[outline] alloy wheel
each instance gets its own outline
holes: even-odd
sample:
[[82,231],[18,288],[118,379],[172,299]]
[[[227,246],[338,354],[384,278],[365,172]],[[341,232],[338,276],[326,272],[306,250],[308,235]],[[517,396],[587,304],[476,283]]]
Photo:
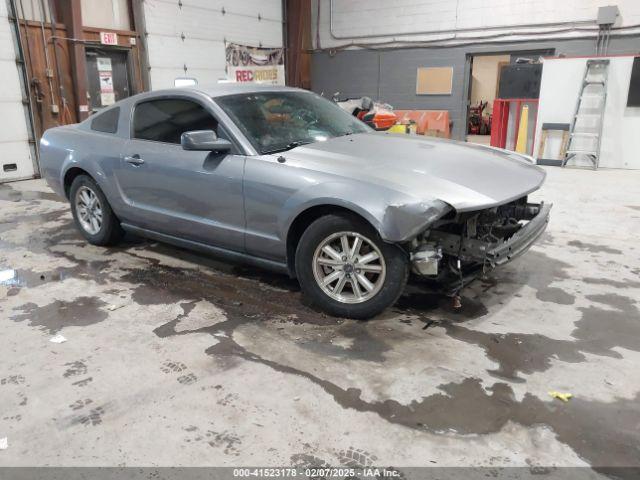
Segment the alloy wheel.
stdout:
[[313,257],[313,271],[316,282],[323,292],[331,298],[342,303],[362,303],[374,297],[380,290],[384,283],[386,272],[384,257],[373,241],[356,232],[336,232],[325,239],[318,245]]
[[78,220],[82,228],[91,235],[95,235],[98,234],[102,226],[103,216],[102,206],[99,199],[93,190],[86,186],[81,186],[76,193],[75,203]]

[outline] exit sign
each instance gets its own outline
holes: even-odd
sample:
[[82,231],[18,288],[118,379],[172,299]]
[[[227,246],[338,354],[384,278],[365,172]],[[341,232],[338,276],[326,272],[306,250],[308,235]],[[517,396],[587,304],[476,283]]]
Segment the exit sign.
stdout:
[[100,32],[100,40],[101,44],[106,45],[117,45],[118,43],[117,35],[116,33],[108,32]]

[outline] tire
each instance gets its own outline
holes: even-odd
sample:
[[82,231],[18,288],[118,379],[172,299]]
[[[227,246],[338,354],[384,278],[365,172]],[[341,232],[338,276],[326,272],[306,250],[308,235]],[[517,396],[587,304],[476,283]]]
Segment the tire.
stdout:
[[[88,242],[94,245],[105,246],[114,245],[124,236],[124,232],[121,227],[119,221],[113,212],[103,192],[94,180],[90,177],[86,175],[79,175],[73,180],[70,190],[70,200],[73,217],[77,227]],[[98,207],[101,213],[101,221],[97,229],[93,228],[96,224],[91,222],[82,210],[86,211],[85,203],[82,198],[91,198],[91,194],[95,196],[97,201],[92,204]],[[98,212],[94,208],[93,212]],[[97,214],[92,217],[97,218]]]
[[[297,246],[295,261],[296,273],[303,292],[313,303],[330,315],[358,319],[368,319],[378,314],[395,303],[404,290],[409,273],[408,256],[399,246],[384,242],[376,231],[367,223],[355,215],[333,214],[316,219],[304,232]],[[360,239],[359,251],[344,262],[343,236],[347,237],[347,249],[350,254],[356,246],[356,240]],[[338,278],[327,285],[320,285],[334,277]],[[328,245],[332,250],[324,249]],[[361,282],[362,275],[366,281]]]

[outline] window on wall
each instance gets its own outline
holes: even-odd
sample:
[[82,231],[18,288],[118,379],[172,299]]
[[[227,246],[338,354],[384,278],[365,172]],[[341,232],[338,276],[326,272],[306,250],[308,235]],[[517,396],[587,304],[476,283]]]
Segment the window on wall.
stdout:
[[81,0],[82,21],[84,26],[109,29],[122,30],[132,30],[132,25],[130,14],[129,0]]
[[132,134],[134,138],[174,144],[180,144],[182,132],[198,130],[212,130],[222,138],[228,138],[219,126],[217,121],[210,113],[197,103],[186,99],[162,99],[145,102],[137,105],[134,112]]
[[40,0],[23,0],[20,2],[16,2],[19,10],[19,15],[23,17],[25,20],[42,21],[49,23],[51,22],[52,13],[53,13],[48,2],[41,3]]

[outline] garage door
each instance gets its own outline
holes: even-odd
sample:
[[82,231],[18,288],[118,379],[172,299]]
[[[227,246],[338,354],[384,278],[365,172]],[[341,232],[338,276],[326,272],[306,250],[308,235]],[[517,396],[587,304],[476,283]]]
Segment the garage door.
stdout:
[[282,47],[282,0],[246,0],[242,2],[231,2],[219,0],[155,0],[143,2],[146,27],[151,83],[152,89],[168,88],[174,86],[174,80],[178,77],[195,77],[200,85],[211,85],[226,77],[226,66],[225,41],[253,46]]
[[33,177],[35,173],[33,159],[28,140],[27,116],[25,108],[22,102],[22,96],[19,71],[16,62],[16,53],[14,44],[13,25],[9,22],[6,1],[0,1],[0,77],[3,81],[0,90],[0,182],[8,181]]

